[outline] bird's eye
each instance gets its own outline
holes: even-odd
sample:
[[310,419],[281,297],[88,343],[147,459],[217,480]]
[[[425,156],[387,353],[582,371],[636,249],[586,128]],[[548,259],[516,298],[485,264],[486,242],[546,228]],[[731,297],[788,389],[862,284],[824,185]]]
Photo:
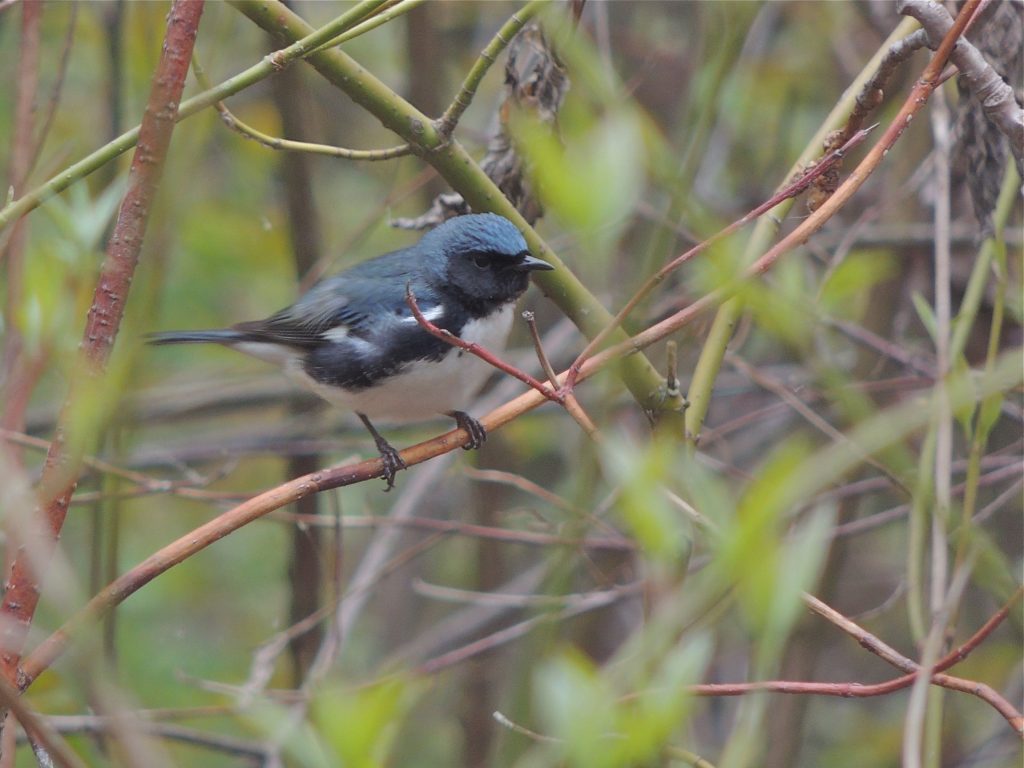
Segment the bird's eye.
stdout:
[[492,261],[490,257],[478,254],[472,257],[472,264],[479,269],[484,270],[491,267]]

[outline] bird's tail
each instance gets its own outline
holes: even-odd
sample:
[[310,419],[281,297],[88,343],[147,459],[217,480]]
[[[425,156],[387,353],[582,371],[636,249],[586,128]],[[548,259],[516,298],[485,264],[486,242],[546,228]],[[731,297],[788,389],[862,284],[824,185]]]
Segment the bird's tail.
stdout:
[[220,329],[218,330],[176,331],[153,333],[146,335],[147,343],[154,345],[162,345],[192,343],[207,343],[230,344],[239,342],[244,340],[244,335],[237,330],[229,329]]

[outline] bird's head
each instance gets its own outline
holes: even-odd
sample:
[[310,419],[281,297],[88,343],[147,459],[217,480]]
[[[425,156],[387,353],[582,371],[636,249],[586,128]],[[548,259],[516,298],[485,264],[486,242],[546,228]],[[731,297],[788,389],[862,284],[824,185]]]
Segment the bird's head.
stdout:
[[521,233],[508,219],[496,214],[486,213],[465,215],[450,219],[426,235],[420,243],[428,254],[443,256],[445,266],[444,288],[458,293],[462,299],[471,303],[489,303],[502,304],[515,299],[527,289],[530,271],[554,269],[550,264],[532,256]]

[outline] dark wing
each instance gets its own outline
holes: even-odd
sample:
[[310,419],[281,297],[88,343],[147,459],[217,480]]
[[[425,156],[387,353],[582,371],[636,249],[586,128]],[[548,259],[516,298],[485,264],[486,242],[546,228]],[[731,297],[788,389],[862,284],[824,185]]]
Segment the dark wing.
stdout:
[[[406,253],[399,252],[371,260],[317,284],[292,305],[263,320],[241,323],[233,327],[251,340],[275,343],[302,348],[312,348],[347,334],[357,338],[369,338],[393,323],[414,320],[406,301],[406,285],[412,277]],[[439,299],[432,290],[420,288],[417,292],[417,302],[424,311],[437,305]]]

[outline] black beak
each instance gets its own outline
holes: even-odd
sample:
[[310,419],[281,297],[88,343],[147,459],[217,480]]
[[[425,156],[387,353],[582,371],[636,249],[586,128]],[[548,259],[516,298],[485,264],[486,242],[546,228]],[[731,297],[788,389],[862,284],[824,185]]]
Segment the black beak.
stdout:
[[521,261],[512,268],[521,272],[536,271],[547,271],[555,269],[552,265],[540,259],[533,257],[530,253],[525,253]]

